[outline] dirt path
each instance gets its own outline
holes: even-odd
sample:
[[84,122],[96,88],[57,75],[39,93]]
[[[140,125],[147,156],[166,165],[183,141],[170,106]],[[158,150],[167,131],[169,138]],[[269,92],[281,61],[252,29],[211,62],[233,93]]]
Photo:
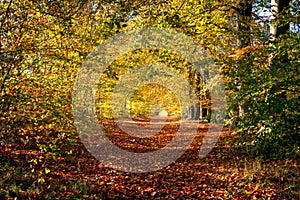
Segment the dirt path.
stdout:
[[[214,148],[210,154],[203,159],[199,159],[198,152],[201,147],[202,140],[209,127],[208,123],[200,123],[198,129],[196,136],[187,151],[178,159],[173,163],[166,167],[154,172],[137,174],[119,171],[106,167],[89,153],[78,138],[77,142],[72,154],[68,157],[60,157],[54,160],[49,158],[44,159],[42,169],[46,166],[49,172],[43,175],[43,182],[28,178],[22,176],[19,180],[24,189],[23,198],[47,198],[54,197],[59,198],[118,199],[243,199],[264,198],[280,199],[285,198],[282,184],[286,179],[282,179],[280,175],[275,175],[278,171],[280,165],[283,166],[287,163],[282,162],[270,163],[263,165],[257,166],[259,163],[254,160],[241,158],[237,158],[226,152],[228,143],[224,142],[228,130],[224,129],[218,144],[219,148]],[[102,121],[102,125],[106,129],[108,138],[116,145],[126,150],[138,153],[151,152],[163,147],[172,140],[178,129],[178,121],[171,119],[167,119],[171,123],[163,128],[160,133],[150,138],[136,138],[124,133],[117,127],[115,122],[111,120],[106,120]],[[15,151],[13,158],[15,164],[26,163],[29,159],[36,158],[40,156],[36,151],[31,151],[30,155],[28,150],[24,151],[18,150],[20,152]],[[147,125],[147,121],[140,120],[138,123],[143,126]],[[28,165],[23,164],[22,167],[25,171],[29,169]],[[38,188],[39,194],[37,192],[34,188]],[[128,122],[126,126],[132,126]],[[299,181],[299,178],[294,181]]]

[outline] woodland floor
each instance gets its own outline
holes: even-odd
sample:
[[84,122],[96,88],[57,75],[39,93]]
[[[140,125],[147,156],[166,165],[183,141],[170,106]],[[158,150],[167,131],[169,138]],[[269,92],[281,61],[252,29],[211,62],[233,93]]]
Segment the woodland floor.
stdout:
[[[224,128],[219,141],[209,155],[203,159],[199,159],[198,154],[204,136],[209,126],[209,123],[200,123],[197,134],[190,148],[177,160],[172,164],[160,170],[153,172],[136,174],[119,171],[106,167],[91,155],[86,149],[78,137],[72,154],[66,157],[48,158],[37,150],[23,149],[17,144],[9,144],[9,148],[1,144],[0,149],[3,163],[9,163],[4,170],[4,164],[0,173],[0,199],[18,197],[17,199],[134,199],[300,199],[300,168],[299,161],[294,160],[264,161],[260,159],[244,157],[231,154],[229,150],[231,136],[229,130]],[[114,144],[133,152],[144,152],[156,150],[170,142],[179,127],[176,123],[164,127],[161,133],[152,138],[144,139],[136,139],[123,133],[117,127],[113,120],[103,120],[102,124],[107,131],[107,135]],[[35,172],[31,171],[29,160],[34,158],[42,160],[41,165],[36,165]],[[42,170],[45,165],[48,171],[41,176],[38,172],[40,167]],[[140,120],[140,125],[145,125],[146,121]]]

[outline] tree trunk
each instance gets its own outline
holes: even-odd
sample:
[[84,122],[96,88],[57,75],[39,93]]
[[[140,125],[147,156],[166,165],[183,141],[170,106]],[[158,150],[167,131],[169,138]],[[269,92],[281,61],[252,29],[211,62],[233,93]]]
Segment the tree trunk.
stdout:
[[[251,13],[252,15],[252,0],[248,1],[246,0],[242,0],[237,2],[238,18],[238,30],[239,34],[238,39],[238,46],[241,50],[243,48],[251,45],[251,33],[250,25],[252,18]],[[237,113],[238,111],[238,116],[242,116],[246,113],[248,112],[248,105],[244,102],[239,102],[238,104],[238,108]],[[243,86],[243,84],[241,79],[239,76],[239,86],[241,90]]]
[[289,24],[282,25],[278,26],[276,22],[276,19],[278,15],[279,14],[283,11],[289,8],[290,0],[271,0],[271,14],[270,21],[271,19],[270,30],[270,42],[274,42],[277,37],[278,39],[278,36],[286,33],[289,29]]
[[[270,46],[274,45],[273,44],[279,36],[285,34],[289,29],[289,23],[285,24],[280,24],[278,20],[279,15],[286,10],[289,9],[290,0],[271,0],[271,7],[270,26]],[[270,94],[275,93],[280,87],[275,84],[271,88],[267,89],[267,94],[265,98],[266,103],[267,102]],[[269,57],[269,70],[272,71],[272,67],[276,67],[273,62],[274,58],[274,54],[270,54]],[[288,58],[284,58],[279,61],[280,63],[284,63],[288,62]],[[285,93],[282,97],[282,98],[286,98]]]

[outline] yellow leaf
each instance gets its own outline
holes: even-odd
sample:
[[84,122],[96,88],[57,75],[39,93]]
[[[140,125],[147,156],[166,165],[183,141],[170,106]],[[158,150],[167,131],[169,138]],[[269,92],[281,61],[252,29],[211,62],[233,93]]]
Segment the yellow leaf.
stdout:
[[100,185],[104,185],[105,183],[106,182],[102,181],[101,180]]
[[50,169],[46,168],[45,167],[45,172],[47,175],[50,171]]
[[259,189],[259,185],[257,184],[255,188],[255,190],[258,190]]
[[45,181],[43,177],[41,178],[40,178],[39,182],[44,183]]

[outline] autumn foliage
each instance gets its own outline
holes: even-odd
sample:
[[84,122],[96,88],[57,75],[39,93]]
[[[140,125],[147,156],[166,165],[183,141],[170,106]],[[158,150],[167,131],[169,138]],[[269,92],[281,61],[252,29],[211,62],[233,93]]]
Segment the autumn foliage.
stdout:
[[[212,199],[216,198],[229,199],[298,199],[300,191],[299,165],[300,147],[299,123],[300,119],[299,102],[299,29],[292,29],[282,34],[270,43],[267,29],[268,23],[258,16],[257,12],[269,4],[253,1],[253,19],[249,24],[250,44],[241,48],[236,39],[242,35],[237,28],[240,19],[237,5],[231,1],[184,1],[180,0],[164,1],[99,1],[60,0],[56,1],[43,0],[38,1],[0,1],[0,199],[88,199]],[[170,29],[186,34],[205,48],[216,64],[225,84],[228,104],[226,123],[218,143],[206,158],[200,160],[197,154],[209,126],[211,103],[211,98],[203,79],[190,62],[169,51],[143,49],[131,52],[115,60],[107,69],[103,77],[99,77],[99,86],[96,104],[97,116],[109,139],[115,144],[129,151],[138,152],[154,151],[162,147],[172,139],[178,129],[176,123],[181,114],[178,99],[173,93],[164,87],[153,84],[146,85],[136,91],[129,106],[133,119],[144,126],[149,118],[149,114],[154,104],[164,105],[169,117],[169,123],[158,136],[143,141],[128,136],[118,128],[112,116],[110,101],[114,87],[124,73],[142,64],[149,63],[163,63],[183,76],[196,92],[197,98],[206,114],[200,121],[196,138],[186,153],[171,165],[155,172],[140,174],[132,174],[118,171],[106,167],[89,153],[82,143],[74,125],[72,105],[73,85],[79,69],[89,53],[105,40],[117,33],[127,30],[149,26]],[[279,24],[299,25],[299,1],[291,1],[290,10],[283,10],[276,19]],[[243,104],[246,112],[241,115],[237,113],[238,104]]]

